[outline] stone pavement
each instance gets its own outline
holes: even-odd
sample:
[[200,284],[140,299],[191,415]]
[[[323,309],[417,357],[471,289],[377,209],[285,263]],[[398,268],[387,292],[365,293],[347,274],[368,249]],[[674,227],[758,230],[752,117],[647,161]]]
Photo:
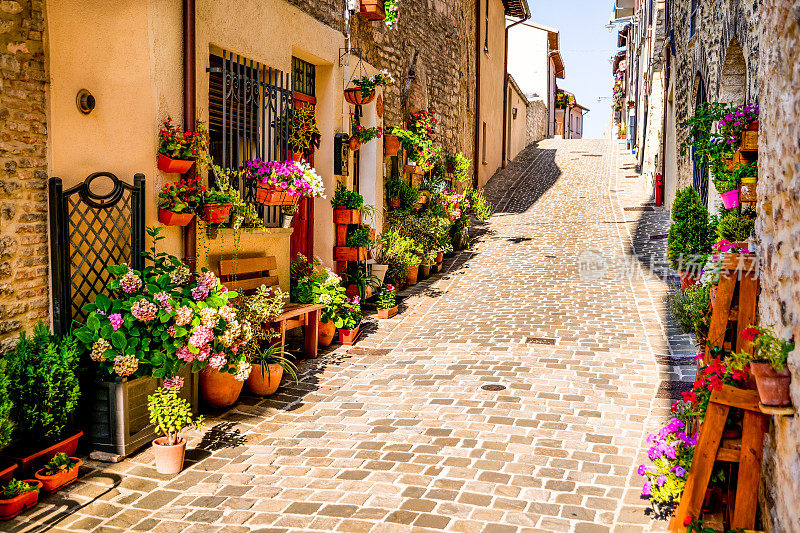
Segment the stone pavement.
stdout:
[[401,532],[405,531],[506,532],[520,531],[631,532],[665,530],[645,516],[636,467],[643,458],[644,438],[664,420],[670,401],[692,376],[692,344],[667,320],[663,302],[672,280],[663,268],[668,216],[662,209],[649,206],[650,192],[618,141],[548,140],[528,148],[486,187],[497,215],[479,228],[476,246],[449,259],[447,272],[406,291],[399,316],[385,321],[366,320],[366,333],[354,348],[337,347],[316,360],[301,362],[300,383],[285,385],[277,395],[266,400],[245,397],[237,407],[210,420],[203,435],[194,435],[187,469],[176,477],[155,474],[149,449],[114,466],[89,461],[80,481],[2,529],[9,531],[296,531]]

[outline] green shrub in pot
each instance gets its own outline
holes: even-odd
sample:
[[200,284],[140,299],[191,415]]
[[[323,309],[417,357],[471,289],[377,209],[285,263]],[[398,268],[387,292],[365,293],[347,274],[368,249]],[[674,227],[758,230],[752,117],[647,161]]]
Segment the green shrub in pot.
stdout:
[[667,244],[667,253],[671,266],[678,270],[687,270],[691,264],[704,264],[715,235],[709,217],[708,210],[703,204],[696,190],[691,186],[677,192],[672,209],[672,225],[670,226]]

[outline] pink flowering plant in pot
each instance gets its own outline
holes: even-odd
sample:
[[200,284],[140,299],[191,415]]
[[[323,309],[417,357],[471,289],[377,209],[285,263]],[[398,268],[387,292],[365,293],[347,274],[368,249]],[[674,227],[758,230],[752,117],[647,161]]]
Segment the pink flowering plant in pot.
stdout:
[[303,197],[325,197],[325,190],[323,180],[308,163],[291,161],[265,161],[259,158],[246,161],[242,168],[245,175],[245,179],[254,182],[257,188],[257,200],[263,203],[267,201],[268,191],[280,192],[284,202],[296,203]]
[[650,446],[648,450],[648,458],[652,461],[650,465],[640,464],[636,472],[644,478],[641,498],[648,499],[651,503],[655,517],[663,519],[668,518],[672,511],[680,501],[686,482],[686,478],[693,459],[694,449],[697,443],[697,435],[687,435],[685,422],[677,418],[673,418],[670,422],[657,432],[649,435],[646,440]]
[[105,373],[125,378],[147,376],[166,379],[165,386],[179,388],[182,381],[177,375],[182,366],[190,363],[195,373],[207,365],[219,370],[238,375],[249,371],[249,366],[240,349],[253,334],[249,322],[237,320],[237,310],[228,303],[238,295],[222,285],[214,274],[206,269],[196,275],[176,257],[155,251],[157,243],[165,237],[159,235],[162,228],[147,228],[154,245],[145,255],[145,268],[141,271],[134,270],[125,264],[108,266],[107,270],[115,277],[108,285],[109,294],[100,293],[94,301],[83,308],[88,314],[85,324],[75,329],[74,334],[90,357]]

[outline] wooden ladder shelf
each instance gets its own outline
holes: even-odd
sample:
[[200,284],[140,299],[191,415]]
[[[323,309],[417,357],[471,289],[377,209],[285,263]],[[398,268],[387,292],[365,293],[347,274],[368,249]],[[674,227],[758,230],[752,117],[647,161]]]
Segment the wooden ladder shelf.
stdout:
[[[756,517],[758,488],[761,472],[761,464],[764,436],[769,426],[769,418],[759,410],[759,399],[756,391],[740,389],[724,384],[722,390],[713,392],[711,396],[681,500],[676,512],[670,524],[670,531],[685,533],[684,519],[688,516],[695,518],[699,517],[704,496],[710,480],[716,461],[735,462],[739,464],[735,501],[732,512],[731,529],[753,529]],[[723,432],[731,407],[744,409],[743,430],[740,448],[725,445],[722,439]]]

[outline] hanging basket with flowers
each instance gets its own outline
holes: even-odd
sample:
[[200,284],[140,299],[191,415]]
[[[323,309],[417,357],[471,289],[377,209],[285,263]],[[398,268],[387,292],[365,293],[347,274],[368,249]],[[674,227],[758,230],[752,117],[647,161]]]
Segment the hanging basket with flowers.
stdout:
[[184,174],[190,170],[200,155],[204,153],[204,141],[205,131],[204,126],[199,125],[196,131],[184,131],[179,126],[172,124],[172,120],[169,116],[160,129],[159,134],[158,161],[158,169],[168,173],[177,173]]
[[384,70],[379,73],[371,76],[366,75],[353,79],[351,83],[355,86],[344,91],[345,99],[350,105],[364,105],[369,103],[374,99],[376,87],[383,86],[394,81],[388,71]]
[[243,168],[246,178],[253,181],[256,189],[256,202],[266,205],[295,205],[304,197],[324,197],[325,190],[322,179],[309,164],[303,162],[287,161],[263,161],[257,158],[246,162]]

